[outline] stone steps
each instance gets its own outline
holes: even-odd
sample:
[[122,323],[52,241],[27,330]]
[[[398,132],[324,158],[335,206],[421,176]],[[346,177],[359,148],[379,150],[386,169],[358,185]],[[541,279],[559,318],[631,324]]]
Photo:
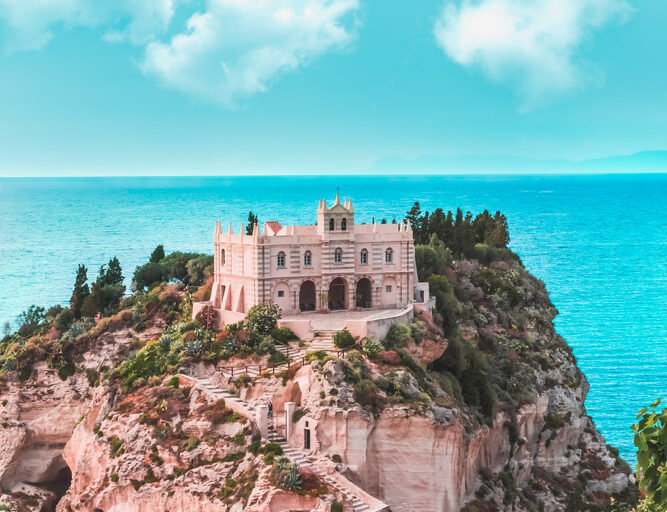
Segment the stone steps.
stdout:
[[[379,512],[370,510],[370,506],[361,499],[354,490],[356,486],[351,483],[346,486],[346,480],[342,482],[334,479],[305,453],[301,450],[289,445],[284,438],[275,431],[274,426],[269,424],[268,441],[277,443],[281,446],[284,456],[293,463],[303,466],[308,467],[334,491],[338,497],[342,497],[351,505],[353,512]],[[241,399],[230,392],[222,389],[212,383],[209,378],[196,379],[198,386],[205,392],[216,398],[223,398],[227,400],[233,400],[244,406],[253,422],[256,409],[262,402],[257,399],[246,401]],[[260,500],[261,496],[255,496],[247,506],[254,505]],[[377,510],[384,510],[385,507]]]
[[352,507],[354,512],[364,512],[370,509],[369,505],[360,500],[356,495],[326,474],[317,464],[313,464],[308,457],[299,450],[288,445],[285,439],[276,433],[272,426],[269,426],[268,441],[278,443],[283,450],[284,456],[294,463],[308,467],[322,480],[331,488],[335,490],[340,495],[345,497]]
[[330,351],[337,350],[333,342],[333,334],[338,331],[326,332],[319,331],[320,336],[313,338],[307,348],[307,351],[319,351],[321,350]]

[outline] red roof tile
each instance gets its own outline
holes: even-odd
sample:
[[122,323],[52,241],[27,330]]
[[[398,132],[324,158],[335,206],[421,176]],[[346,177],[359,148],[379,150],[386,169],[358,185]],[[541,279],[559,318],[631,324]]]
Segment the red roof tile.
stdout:
[[269,228],[274,234],[278,233],[282,228],[282,225],[277,221],[267,221],[266,224]]

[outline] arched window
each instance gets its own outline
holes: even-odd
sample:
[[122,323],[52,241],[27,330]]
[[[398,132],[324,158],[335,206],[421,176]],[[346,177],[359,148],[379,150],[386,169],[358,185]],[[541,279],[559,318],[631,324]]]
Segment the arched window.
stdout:
[[285,253],[281,251],[281,252],[278,253],[277,258],[277,267],[280,268],[285,268]]
[[360,257],[360,263],[363,265],[367,265],[368,263],[368,250],[364,248],[364,249],[361,250]]
[[336,248],[334,252],[334,263],[339,264],[342,262],[342,249],[340,248]]
[[332,217],[329,222],[329,230],[331,231],[335,230],[335,221]]
[[346,218],[343,218],[341,222],[341,230],[346,230],[347,226],[347,222]]
[[385,262],[389,264],[393,263],[393,251],[391,248],[387,248],[385,252]]
[[311,251],[307,250],[304,254],[304,258],[303,262],[304,266],[309,267],[312,265],[312,255]]
[[225,249],[222,249],[221,254],[221,264],[223,267],[226,263],[226,253]]

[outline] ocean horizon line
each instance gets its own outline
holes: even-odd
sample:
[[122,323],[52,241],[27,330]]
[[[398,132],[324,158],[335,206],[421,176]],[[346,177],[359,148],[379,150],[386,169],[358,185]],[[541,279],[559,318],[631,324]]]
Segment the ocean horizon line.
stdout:
[[125,174],[75,175],[56,175],[0,176],[0,180],[38,180],[77,179],[86,180],[109,179],[177,178],[190,179],[241,178],[310,178],[333,177],[376,177],[380,178],[389,177],[402,177],[420,179],[432,177],[511,177],[515,176],[526,177],[570,177],[639,176],[653,176],[667,174],[667,170],[641,171],[594,171],[588,172],[566,171],[553,172],[507,171],[496,171],[436,172],[428,172],[417,171],[413,174],[405,171],[397,172],[380,172],[376,173],[360,172],[326,172],[318,174],[282,173],[240,174],[195,174],[191,175],[183,174]]

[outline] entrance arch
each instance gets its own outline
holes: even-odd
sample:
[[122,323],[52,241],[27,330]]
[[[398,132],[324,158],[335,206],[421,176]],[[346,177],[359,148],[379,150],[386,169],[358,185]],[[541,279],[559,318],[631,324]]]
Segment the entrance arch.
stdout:
[[314,282],[309,280],[307,280],[301,283],[299,294],[299,307],[301,311],[311,311],[315,310],[316,306],[316,290]]
[[357,307],[370,308],[372,307],[372,285],[370,279],[366,278],[362,278],[357,282],[356,291],[356,296],[355,298]]
[[337,277],[330,282],[328,294],[329,310],[343,310],[347,309],[347,281],[343,278]]

